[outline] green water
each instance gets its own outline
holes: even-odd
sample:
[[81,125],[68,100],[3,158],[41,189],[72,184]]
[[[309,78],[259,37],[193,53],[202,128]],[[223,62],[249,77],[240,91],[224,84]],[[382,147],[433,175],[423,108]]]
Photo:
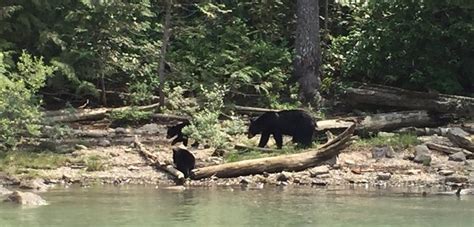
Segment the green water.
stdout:
[[25,208],[14,204],[0,203],[0,226],[169,226],[474,226],[474,196],[466,196],[459,198],[452,196],[408,196],[397,193],[385,193],[384,191],[332,190],[309,188],[283,188],[271,187],[259,190],[220,188],[215,189],[203,188],[195,188],[182,191],[167,190],[150,186],[102,186],[91,188],[56,188],[42,195],[51,205],[33,208]]

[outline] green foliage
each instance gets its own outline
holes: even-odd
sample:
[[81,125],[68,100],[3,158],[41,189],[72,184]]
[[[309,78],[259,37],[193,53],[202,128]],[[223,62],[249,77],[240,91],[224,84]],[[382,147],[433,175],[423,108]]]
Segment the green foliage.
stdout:
[[47,77],[53,73],[54,69],[53,67],[45,65],[42,58],[34,57],[24,52],[20,57],[16,65],[12,66],[5,63],[5,53],[0,52],[0,142],[7,147],[14,147],[20,140],[21,136],[35,135],[39,135],[39,125],[41,117],[38,108],[40,101],[35,94],[44,84]]
[[0,170],[5,172],[14,173],[23,168],[42,169],[53,169],[57,168],[61,166],[64,166],[72,161],[69,158],[63,155],[58,154],[49,152],[36,152],[14,151],[7,152],[0,153]]
[[383,146],[388,145],[393,147],[394,148],[399,150],[408,148],[410,146],[416,145],[420,143],[416,135],[412,134],[409,134],[404,133],[400,134],[395,134],[395,136],[378,136],[366,139],[362,139],[357,141],[357,143],[362,145],[377,146]]
[[86,171],[102,171],[107,169],[107,165],[104,162],[101,157],[97,156],[89,156],[85,161],[86,167]]
[[123,125],[130,125],[128,124],[134,125],[142,123],[144,121],[149,121],[153,113],[152,111],[145,111],[139,110],[135,107],[134,107],[124,110],[115,110],[108,114],[108,118],[111,119],[114,124]]
[[191,124],[183,128],[183,133],[189,136],[190,138],[202,143],[208,144],[213,147],[220,148],[224,147],[228,141],[228,137],[219,121],[219,116],[222,112],[224,106],[223,99],[225,94],[226,88],[220,88],[216,85],[212,88],[208,89],[201,86],[200,88],[203,95],[203,104],[192,116]]
[[347,79],[398,86],[405,88],[422,90],[431,89],[447,93],[472,93],[474,81],[474,32],[473,21],[474,9],[471,4],[463,4],[456,1],[443,0],[439,1],[427,1],[395,0],[393,1],[370,1],[366,4],[357,7],[353,15],[355,22],[349,34],[337,38],[332,47],[338,59],[342,61],[342,70]]

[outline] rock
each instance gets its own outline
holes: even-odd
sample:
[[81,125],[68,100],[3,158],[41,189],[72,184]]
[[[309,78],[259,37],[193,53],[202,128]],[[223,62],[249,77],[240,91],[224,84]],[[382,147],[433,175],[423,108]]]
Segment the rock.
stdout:
[[42,198],[40,196],[30,192],[25,192],[15,191],[9,195],[9,196],[3,201],[16,203],[22,205],[29,205],[34,206],[47,205],[47,202]]
[[391,173],[388,173],[382,172],[377,174],[377,179],[379,180],[386,181],[390,179],[391,177]]
[[111,142],[109,140],[105,139],[101,139],[98,143],[97,145],[102,147],[106,147],[111,146]]
[[385,157],[389,158],[393,158],[395,155],[395,153],[392,147],[390,146],[384,146],[382,147],[374,147],[372,150],[372,158],[377,159],[385,158]]
[[311,183],[312,185],[321,186],[325,186],[329,183],[325,181],[320,179],[314,179]]
[[283,171],[283,172],[280,173],[277,177],[277,181],[286,181],[290,180],[292,176],[291,173]]
[[267,178],[263,177],[265,176],[259,175],[255,175],[253,180],[258,183],[267,183]]
[[403,160],[409,160],[413,161],[415,157],[413,154],[406,154],[403,156]]
[[441,169],[443,170],[438,171],[439,174],[443,176],[447,176],[451,175],[455,173],[455,171],[446,169]]
[[430,165],[431,161],[431,158],[430,151],[427,147],[426,145],[419,145],[415,146],[415,156],[413,160],[413,161],[417,163],[421,163],[424,165]]
[[185,186],[180,185],[178,186],[172,186],[166,187],[163,189],[178,191],[182,191],[186,190]]
[[355,174],[361,174],[362,172],[360,167],[356,168],[351,168],[351,172]]
[[321,166],[315,167],[309,170],[309,171],[311,177],[315,177],[319,175],[326,174],[330,173],[329,172],[329,167],[326,165]]
[[355,161],[354,161],[350,159],[343,161],[348,165],[355,165]]
[[407,170],[406,174],[409,175],[416,175],[421,173],[421,170],[417,169],[409,169],[411,170]]
[[394,137],[395,135],[395,133],[387,132],[380,132],[379,131],[378,136],[383,137]]
[[40,191],[46,191],[46,190],[48,186],[45,184],[43,179],[32,179],[34,180],[29,180],[21,181],[19,187],[19,188],[24,189],[28,189]]
[[7,189],[0,185],[0,196],[5,195],[12,193],[11,191]]
[[329,174],[324,174],[317,176],[321,179],[326,179],[331,178],[331,175]]
[[463,162],[466,161],[466,155],[462,152],[458,152],[450,155],[449,156],[448,160],[459,162]]
[[225,150],[223,149],[219,149],[219,148],[215,150],[211,155],[212,156],[222,157],[227,153],[229,153]]
[[130,171],[138,171],[139,169],[139,167],[131,165],[132,166],[128,166],[127,169]]
[[87,150],[88,148],[84,145],[80,144],[76,144],[75,147],[76,150]]
[[253,182],[249,179],[250,178],[245,177],[241,177],[240,184],[244,185],[248,185],[249,184]]
[[450,175],[452,176],[448,176],[445,178],[445,182],[448,183],[448,182],[453,183],[466,183],[468,181],[468,177],[467,176],[457,175]]
[[116,134],[126,134],[127,133],[127,129],[126,129],[122,127],[116,127],[118,128],[114,128],[116,129],[114,130]]
[[120,153],[116,152],[111,152],[108,154],[112,157],[119,157],[120,155]]
[[277,186],[286,186],[290,184],[286,181],[278,181],[277,184]]
[[154,123],[149,123],[151,124],[146,124],[143,126],[137,129],[147,134],[158,134],[160,130],[160,129],[158,125]]

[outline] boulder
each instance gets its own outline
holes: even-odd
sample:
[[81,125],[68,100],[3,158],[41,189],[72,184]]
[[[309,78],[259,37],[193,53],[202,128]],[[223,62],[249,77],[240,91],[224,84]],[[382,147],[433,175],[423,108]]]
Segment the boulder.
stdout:
[[319,186],[325,186],[329,183],[328,182],[321,179],[314,179],[311,183],[312,185]]
[[159,134],[160,128],[157,124],[153,123],[149,123],[151,124],[146,124],[138,129],[136,130],[138,130],[145,134]]
[[45,184],[43,179],[35,179],[31,180],[25,180],[20,182],[19,188],[23,189],[27,189],[41,191],[46,191],[46,190],[48,186]]
[[10,194],[11,192],[11,191],[7,189],[0,185],[0,196]]
[[278,181],[286,181],[290,180],[292,176],[291,173],[283,171],[283,173],[282,171],[279,175],[278,173],[277,180]]
[[430,151],[426,145],[418,145],[416,146],[415,147],[415,156],[413,160],[413,161],[417,163],[421,163],[425,165],[430,165],[431,161],[431,158]]
[[42,198],[38,195],[31,192],[25,192],[15,191],[9,195],[4,201],[7,202],[11,202],[16,203],[22,205],[29,205],[34,206],[47,205],[47,202]]
[[379,180],[386,181],[390,179],[391,177],[391,173],[388,173],[382,172],[377,174],[377,179]]
[[322,165],[324,166],[318,166],[313,168],[309,170],[310,176],[313,177],[320,175],[327,174],[329,173],[329,167],[326,165]]
[[443,170],[439,170],[438,173],[443,176],[447,176],[451,175],[455,173],[455,171],[447,169],[441,169]]
[[466,161],[466,155],[462,152],[458,152],[450,155],[449,156],[448,160],[459,162],[463,162]]
[[97,145],[103,147],[107,147],[111,146],[111,142],[109,140],[105,139],[101,139],[98,143]]
[[374,147],[372,150],[372,158],[376,159],[387,158],[393,158],[395,155],[395,153],[392,147],[390,146],[384,146],[382,147]]

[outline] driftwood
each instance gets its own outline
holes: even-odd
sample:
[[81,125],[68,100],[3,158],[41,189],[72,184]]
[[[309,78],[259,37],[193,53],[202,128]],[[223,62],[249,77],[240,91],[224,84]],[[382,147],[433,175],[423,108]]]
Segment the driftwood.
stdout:
[[146,149],[146,147],[139,141],[137,135],[134,140],[134,143],[135,147],[139,150],[140,154],[146,158],[150,163],[158,168],[163,170],[169,173],[174,177],[176,178],[177,185],[178,184],[183,184],[185,180],[184,174],[175,168],[171,165],[163,163],[161,163],[158,157]]
[[50,111],[44,113],[45,118],[52,122],[62,123],[69,122],[81,121],[86,120],[96,120],[105,118],[107,113],[114,111],[125,111],[134,108],[138,110],[152,110],[160,106],[158,103],[145,106],[131,107],[130,106],[115,108],[105,108],[87,109],[83,109],[72,111],[68,110]]
[[448,131],[447,136],[451,142],[460,147],[470,151],[473,152],[474,152],[474,143],[470,137],[470,135],[466,132],[463,130],[459,128],[453,128]]
[[358,122],[357,131],[361,130],[372,131],[388,131],[410,126],[415,127],[437,126],[443,124],[443,120],[436,116],[430,114],[426,111],[402,111],[398,112],[394,112],[377,114],[370,115],[363,117],[354,117],[339,119],[317,121],[316,131],[323,131],[335,129],[343,129],[348,127],[354,122]]
[[398,133],[409,133],[414,134],[418,136],[428,136],[433,135],[446,136],[449,129],[449,128],[444,127],[432,128],[424,127],[426,128],[408,127],[404,127],[406,128],[401,128],[395,131]]
[[256,113],[273,112],[277,112],[281,110],[279,110],[263,108],[254,107],[240,106],[237,105],[233,107],[237,112],[250,113]]
[[333,140],[331,140],[317,149],[312,150],[303,153],[264,158],[236,162],[194,169],[191,174],[191,179],[200,179],[210,177],[214,175],[222,178],[242,176],[246,175],[263,173],[264,172],[271,173],[285,171],[299,171],[316,166],[334,157],[339,154],[349,140],[355,129],[355,123],[347,129]]
[[474,98],[461,96],[450,95],[435,93],[430,93],[411,91],[392,87],[377,85],[367,85],[365,84],[356,88],[348,88],[345,92],[344,100],[349,104],[353,105],[364,104],[370,104],[380,106],[398,107],[417,110],[424,110],[442,113],[455,113],[459,116],[466,116],[470,117],[474,116]]
[[[48,121],[58,123],[64,123],[80,121],[93,120],[98,120],[102,119],[106,117],[108,113],[115,111],[125,111],[134,108],[141,111],[152,110],[160,106],[156,103],[151,105],[134,107],[128,106],[116,108],[106,108],[84,109],[69,109],[53,111],[47,111],[43,113],[43,114]],[[160,114],[156,113],[158,114],[153,114],[151,118],[157,120],[169,121],[170,120],[189,120],[189,118],[184,116],[171,115],[167,114]]]
[[443,152],[447,154],[452,154],[460,152],[462,152],[468,157],[472,157],[473,155],[473,153],[465,149],[456,147],[450,147],[442,145],[437,144],[435,143],[427,142],[426,145],[429,149],[438,151]]

